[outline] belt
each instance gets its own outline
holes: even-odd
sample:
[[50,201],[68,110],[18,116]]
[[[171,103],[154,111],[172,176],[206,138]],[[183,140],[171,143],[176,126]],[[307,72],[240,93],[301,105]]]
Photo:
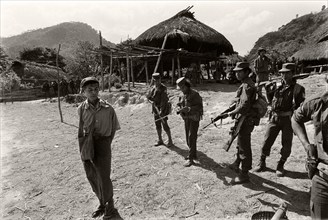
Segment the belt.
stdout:
[[282,112],[281,111],[277,112],[273,111],[273,115],[274,114],[280,117],[291,116],[292,116],[292,111]]

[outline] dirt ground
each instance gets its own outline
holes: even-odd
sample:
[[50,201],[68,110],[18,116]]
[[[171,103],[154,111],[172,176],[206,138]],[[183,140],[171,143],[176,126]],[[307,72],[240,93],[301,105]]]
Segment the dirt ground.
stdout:
[[[170,115],[169,120],[175,146],[170,149],[164,146],[154,147],[157,136],[151,112],[151,105],[145,101],[143,94],[145,87],[140,85],[132,89],[134,93],[130,94],[129,103],[121,107],[116,101],[113,105],[117,113],[122,128],[113,141],[112,178],[114,189],[115,205],[124,219],[250,219],[253,214],[259,211],[274,211],[284,200],[288,205],[287,215],[289,219],[309,219],[309,192],[311,184],[304,169],[305,152],[297,137],[294,137],[292,153],[285,166],[287,173],[285,177],[276,178],[275,169],[281,146],[279,135],[267,161],[268,171],[260,173],[250,173],[251,182],[243,185],[231,185],[229,181],[237,175],[226,166],[233,161],[236,153],[235,142],[228,153],[221,148],[229,136],[228,132],[232,124],[231,118],[224,120],[222,126],[218,128],[211,126],[204,130],[203,126],[210,122],[210,118],[215,116],[227,107],[235,95],[237,85],[219,84],[214,83],[195,87],[203,97],[205,114],[200,127],[198,141],[198,160],[196,165],[189,168],[183,167],[184,159],[188,152],[185,140],[183,120],[174,112]],[[62,103],[64,124],[60,122],[58,103],[41,100],[34,101],[1,104],[1,210],[3,219],[89,219],[98,204],[84,173],[77,146],[77,128],[78,122],[77,105]],[[253,166],[259,161],[260,151],[268,118],[263,118],[252,134]],[[321,76],[312,76],[298,82],[306,87],[307,96],[326,90]],[[176,104],[179,91],[170,86],[169,91],[172,102]],[[307,124],[308,130],[312,138],[311,124]],[[113,93],[117,98],[124,93]]]

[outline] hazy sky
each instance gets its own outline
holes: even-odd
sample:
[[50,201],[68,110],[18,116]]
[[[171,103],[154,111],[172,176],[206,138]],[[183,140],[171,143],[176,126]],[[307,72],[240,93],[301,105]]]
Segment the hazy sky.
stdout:
[[0,37],[7,37],[20,34],[26,31],[41,28],[52,26],[63,22],[76,21],[87,23],[97,30],[101,31],[104,38],[114,43],[118,43],[122,40],[126,40],[128,36],[134,39],[147,29],[156,24],[173,16],[180,11],[190,6],[194,6],[191,10],[194,14],[196,19],[215,29],[226,37],[232,44],[234,48],[239,54],[244,55],[253,47],[258,38],[270,31],[274,31],[283,25],[295,18],[297,14],[301,16],[308,13],[320,11],[322,6],[327,5],[328,1],[321,1],[317,0],[313,1],[258,1],[203,1],[201,0],[195,1],[105,1],[18,1],[0,0],[1,18]]

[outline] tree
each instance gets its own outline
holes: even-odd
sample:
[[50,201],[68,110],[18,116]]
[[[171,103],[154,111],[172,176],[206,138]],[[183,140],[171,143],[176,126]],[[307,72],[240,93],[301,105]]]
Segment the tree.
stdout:
[[[54,49],[40,47],[36,47],[31,49],[30,48],[26,48],[22,51],[20,53],[20,59],[23,60],[30,61],[38,63],[45,64],[49,65],[56,66],[56,50]],[[66,66],[64,59],[65,58],[60,55],[59,54],[58,63],[59,67],[62,68]]]
[[71,75],[78,76],[82,78],[92,75],[96,74],[97,70],[97,68],[99,65],[99,59],[95,53],[92,53],[92,51],[95,47],[91,42],[87,41],[80,41],[79,40],[78,45],[73,54],[74,54],[74,58],[68,59],[67,61],[67,65],[66,69]]

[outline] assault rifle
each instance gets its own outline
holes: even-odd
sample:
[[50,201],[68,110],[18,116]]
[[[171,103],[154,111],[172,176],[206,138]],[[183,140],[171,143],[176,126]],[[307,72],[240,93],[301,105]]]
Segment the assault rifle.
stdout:
[[227,113],[234,110],[236,106],[236,103],[233,103],[233,104],[229,106],[229,108],[225,110],[213,119],[211,117],[211,122],[202,128],[204,129],[208,127],[209,125],[213,124],[217,121],[221,119],[221,120],[225,118],[223,118],[225,114],[226,113]]
[[230,133],[229,131],[230,137],[230,138],[225,144],[223,148],[224,150],[228,152],[233,142],[238,135],[242,125],[243,125],[244,121],[246,117],[245,115],[241,116],[240,118],[236,119],[235,125],[232,127],[231,128]]
[[[272,83],[282,79],[281,75],[280,77],[276,77],[271,79],[267,81],[264,81],[256,84],[257,87],[260,88],[267,85],[268,83]],[[313,74],[308,73],[304,73],[302,74],[298,74],[293,76],[293,79],[304,79],[310,76],[311,75],[315,75]]]

